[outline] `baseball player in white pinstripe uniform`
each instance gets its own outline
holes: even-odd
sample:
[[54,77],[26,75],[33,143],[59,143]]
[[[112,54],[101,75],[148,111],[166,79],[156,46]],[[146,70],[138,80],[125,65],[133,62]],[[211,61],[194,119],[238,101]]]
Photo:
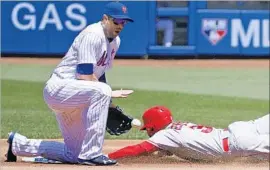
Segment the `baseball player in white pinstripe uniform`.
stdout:
[[[17,133],[10,133],[8,141],[10,143],[9,150],[7,154],[7,161],[16,161],[16,156],[25,156],[29,157],[38,156],[42,156],[48,159],[69,163],[77,163],[91,165],[115,165],[116,161],[110,159],[106,156],[102,154],[102,148],[104,141],[105,131],[109,107],[112,95],[112,91],[110,86],[106,84],[105,72],[112,67],[112,62],[119,47],[120,43],[119,33],[121,32],[125,24],[133,21],[128,15],[126,6],[118,2],[111,2],[106,5],[104,14],[101,21],[88,26],[77,36],[63,59],[53,72],[44,89],[44,98],[49,107],[54,111],[65,143],[38,140],[32,139],[28,139],[24,136]],[[121,94],[114,97],[122,97]]]

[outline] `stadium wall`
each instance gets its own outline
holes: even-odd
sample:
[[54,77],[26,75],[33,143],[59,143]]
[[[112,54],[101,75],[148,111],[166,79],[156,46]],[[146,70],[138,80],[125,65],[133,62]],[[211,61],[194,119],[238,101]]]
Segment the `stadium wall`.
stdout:
[[[150,1],[123,1],[128,7],[130,15],[136,22],[127,25],[121,34],[122,41],[118,56],[127,58],[135,56],[161,56],[182,57],[189,56],[193,57],[204,56],[227,56],[231,57],[250,56],[257,58],[269,56],[269,10],[243,10],[221,9],[208,9],[199,2],[193,1],[186,7],[162,9],[157,9],[156,2]],[[2,22],[1,37],[1,54],[15,54],[48,55],[61,55],[65,54],[72,42],[75,36],[87,25],[100,20],[102,16],[104,7],[107,2],[103,1],[97,2],[92,1],[86,2],[60,2],[42,1],[36,2],[4,1],[2,3],[1,18]],[[165,47],[156,45],[156,31],[155,26],[156,18],[160,16],[183,16],[188,17],[188,44],[185,46],[179,46]]]

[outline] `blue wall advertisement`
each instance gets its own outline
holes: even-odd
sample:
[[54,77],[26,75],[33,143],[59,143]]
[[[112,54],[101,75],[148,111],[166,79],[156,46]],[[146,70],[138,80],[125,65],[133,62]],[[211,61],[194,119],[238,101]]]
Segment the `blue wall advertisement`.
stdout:
[[200,30],[197,30],[197,52],[200,54],[231,54],[254,55],[265,55],[269,54],[269,42],[270,38],[269,29],[269,13],[263,11],[255,13],[247,11],[243,12],[230,12],[228,9],[226,13],[204,11],[198,12],[198,18],[200,26],[199,25]]
[[[2,4],[1,49],[1,53],[12,54],[16,53],[23,54],[65,54],[77,34],[89,24],[100,21],[102,17],[104,7],[107,2],[103,1],[96,2],[92,1],[56,2],[48,1],[30,1],[26,2],[16,1],[4,1]],[[224,10],[202,9],[194,9],[195,14],[195,21],[193,26],[189,26],[188,31],[196,37],[195,45],[194,55],[247,55],[252,56],[269,55],[269,42],[270,38],[269,31],[269,11],[257,10]],[[152,1],[126,1],[125,4],[127,5],[129,14],[136,22],[127,24],[120,36],[121,40],[120,50],[117,55],[128,56],[139,56],[146,55],[150,46],[151,38],[150,33],[156,31],[154,26],[155,22],[148,22],[156,19],[156,10],[150,10],[150,3],[156,3]]]
[[[1,31],[2,39],[2,53],[30,53],[37,54],[65,54],[77,34],[85,27],[90,24],[101,20],[103,15],[104,6],[109,2],[105,1],[93,2],[95,1],[75,2],[70,1],[64,2],[48,2],[44,1],[28,2],[6,2],[2,2],[2,27]],[[120,35],[121,41],[120,49],[118,54],[127,55],[142,55],[146,54],[146,48],[148,41],[147,37],[148,33],[148,15],[147,2],[124,2],[127,7],[133,6],[127,10],[135,21],[140,21],[131,24],[127,24]],[[136,11],[140,8],[140,12]]]

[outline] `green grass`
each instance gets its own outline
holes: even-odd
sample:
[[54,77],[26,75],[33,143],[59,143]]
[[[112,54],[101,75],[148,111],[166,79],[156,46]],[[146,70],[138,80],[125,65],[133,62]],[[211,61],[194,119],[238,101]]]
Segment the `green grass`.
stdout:
[[[144,110],[154,105],[164,105],[168,107],[172,110],[175,120],[180,120],[189,121],[224,128],[231,122],[238,120],[246,120],[253,119],[264,114],[269,111],[269,100],[251,99],[247,98],[227,97],[192,94],[176,92],[151,91],[135,89],[135,93],[126,99],[117,99],[113,101],[122,107],[128,113],[137,118],[140,118]],[[2,113],[1,118],[1,138],[6,138],[7,133],[10,131],[15,130],[31,138],[60,138],[61,136],[58,126],[53,114],[46,105],[43,100],[42,93],[44,83],[40,82],[33,82],[10,80],[3,79],[2,82],[2,87],[1,109]],[[130,133],[117,137],[106,135],[106,138],[142,139],[146,138],[146,134],[135,129],[131,129]]]
[[[139,67],[123,66],[117,66],[107,73],[107,78],[111,84],[117,87],[121,87],[144,90],[167,91],[194,94],[223,96],[240,97],[269,100],[269,69],[265,68],[259,68],[255,69],[249,68],[191,68],[175,67],[167,68],[146,66],[138,68]],[[31,64],[27,65],[9,64],[1,64],[2,73],[1,74],[2,79],[28,81],[39,82],[43,82],[48,79],[55,66],[41,65],[35,65]]]

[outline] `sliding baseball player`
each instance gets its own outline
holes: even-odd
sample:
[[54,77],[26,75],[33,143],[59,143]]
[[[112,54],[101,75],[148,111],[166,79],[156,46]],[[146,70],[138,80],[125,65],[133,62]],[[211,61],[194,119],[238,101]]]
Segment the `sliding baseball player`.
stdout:
[[148,140],[136,145],[126,147],[109,154],[110,159],[119,159],[127,157],[138,156],[145,153],[149,153],[160,150],[166,151],[177,156],[184,159],[199,160],[212,160],[235,157],[246,156],[254,156],[269,159],[269,114],[254,120],[246,121],[238,121],[229,125],[227,129],[218,129],[213,127],[205,126],[187,122],[173,122],[173,118],[171,112],[168,108],[161,106],[155,106],[145,111],[143,117],[144,125],[140,130],[145,130],[150,138]]

